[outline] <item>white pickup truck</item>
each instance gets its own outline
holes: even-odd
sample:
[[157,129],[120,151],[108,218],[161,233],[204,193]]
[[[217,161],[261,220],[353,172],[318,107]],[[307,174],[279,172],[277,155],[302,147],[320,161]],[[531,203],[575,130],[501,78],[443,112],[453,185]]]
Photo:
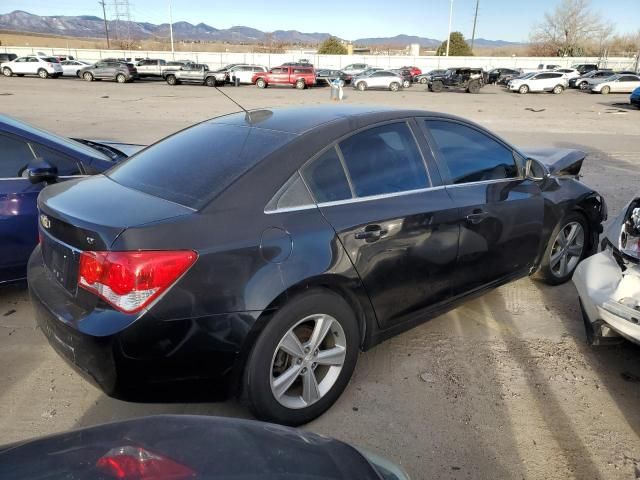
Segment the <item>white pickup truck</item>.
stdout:
[[162,78],[165,71],[170,70],[175,70],[180,68],[180,64],[176,62],[170,62],[160,59],[147,59],[139,61],[136,65],[139,77],[158,77]]

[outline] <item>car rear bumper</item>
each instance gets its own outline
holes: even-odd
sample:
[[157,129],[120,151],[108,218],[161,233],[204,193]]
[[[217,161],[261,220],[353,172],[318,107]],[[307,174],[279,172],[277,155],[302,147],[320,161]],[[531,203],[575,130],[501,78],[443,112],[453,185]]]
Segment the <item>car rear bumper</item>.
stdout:
[[84,308],[55,279],[43,263],[39,245],[29,259],[28,274],[29,290],[38,325],[55,351],[82,376],[111,396],[128,399],[147,387],[181,383],[185,384],[206,381],[211,394],[226,393],[237,369],[246,340],[257,315],[238,313],[211,315],[206,317],[161,319],[154,317],[149,310],[137,318],[112,310],[100,302],[95,308]]

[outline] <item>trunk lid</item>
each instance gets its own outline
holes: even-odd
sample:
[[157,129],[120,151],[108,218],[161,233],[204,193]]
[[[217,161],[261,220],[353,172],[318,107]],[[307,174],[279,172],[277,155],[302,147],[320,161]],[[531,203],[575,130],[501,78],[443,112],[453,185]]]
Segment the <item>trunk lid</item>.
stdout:
[[59,283],[69,292],[75,293],[76,289],[79,259],[81,251],[93,251],[108,250],[121,233],[129,227],[137,226],[156,222],[179,216],[192,214],[194,210],[148,194],[125,187],[102,175],[71,180],[51,185],[44,189],[38,197],[39,219],[41,238],[41,246],[44,263]]
[[581,169],[583,162],[587,155],[585,152],[575,149],[553,148],[526,148],[519,151],[529,158],[532,158],[542,163],[548,168],[549,172],[552,176],[561,176],[565,175],[577,177]]

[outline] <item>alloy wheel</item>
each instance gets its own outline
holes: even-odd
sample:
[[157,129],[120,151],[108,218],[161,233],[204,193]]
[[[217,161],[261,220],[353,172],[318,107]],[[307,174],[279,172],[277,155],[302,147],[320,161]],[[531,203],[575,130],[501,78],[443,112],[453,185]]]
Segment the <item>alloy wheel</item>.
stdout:
[[286,408],[293,409],[305,408],[317,402],[330,391],[338,379],[346,359],[346,336],[340,323],[330,315],[322,314],[315,314],[304,318],[291,327],[279,342],[272,359],[270,384],[272,393],[277,401]]
[[577,222],[570,222],[561,229],[556,238],[552,247],[549,264],[552,274],[558,278],[564,277],[574,270],[582,257],[584,249],[584,243],[585,237],[584,230],[581,224]]

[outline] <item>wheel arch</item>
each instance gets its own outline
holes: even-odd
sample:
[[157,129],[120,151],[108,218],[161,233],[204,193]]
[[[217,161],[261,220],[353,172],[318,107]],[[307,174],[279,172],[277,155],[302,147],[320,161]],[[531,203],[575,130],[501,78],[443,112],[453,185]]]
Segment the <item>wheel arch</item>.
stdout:
[[352,279],[342,275],[332,274],[324,274],[298,282],[288,287],[272,300],[269,304],[259,315],[243,342],[233,367],[231,378],[231,391],[235,396],[241,392],[243,374],[252,350],[258,338],[273,316],[284,304],[301,295],[312,290],[324,290],[338,295],[347,302],[357,319],[360,337],[359,342],[361,350],[365,351],[373,346],[373,336],[377,329],[377,322],[372,305],[360,281],[354,283]]

